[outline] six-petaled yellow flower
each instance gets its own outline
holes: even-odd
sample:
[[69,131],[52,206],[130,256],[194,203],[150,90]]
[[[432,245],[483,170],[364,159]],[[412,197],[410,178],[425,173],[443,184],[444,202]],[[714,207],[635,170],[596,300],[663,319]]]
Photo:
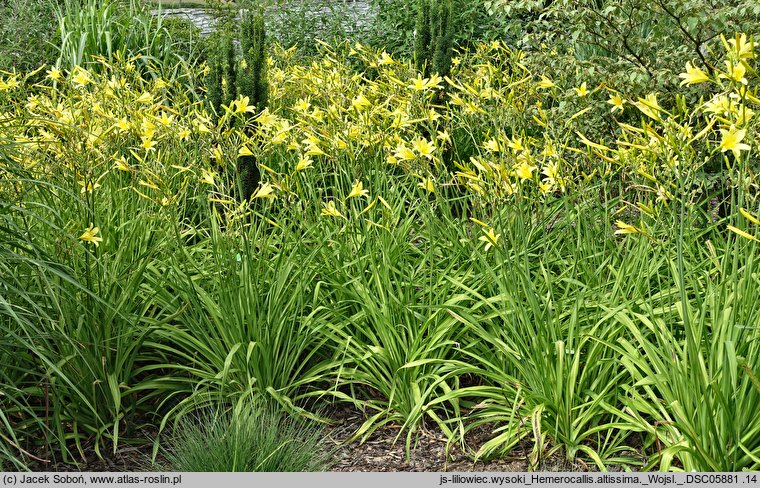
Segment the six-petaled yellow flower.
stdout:
[[727,79],[733,81],[737,82],[743,85],[747,85],[748,82],[745,76],[746,72],[746,68],[742,62],[734,63],[730,60],[726,60],[726,69],[725,73],[719,74],[719,78]]
[[548,89],[556,86],[554,82],[544,75],[543,74],[541,79],[538,83],[537,81],[537,86],[540,88]]
[[429,141],[424,138],[420,138],[415,140],[412,145],[414,150],[419,154],[429,159],[431,159],[435,150],[435,146]]
[[78,66],[76,66],[73,71],[73,75],[71,78],[72,83],[79,88],[86,86],[92,82],[89,72],[82,68]]
[[710,81],[710,77],[702,70],[698,68],[692,66],[691,62],[686,62],[686,72],[679,75],[683,80],[680,85],[688,85],[700,83]]
[[97,247],[103,239],[98,236],[100,230],[99,227],[94,227],[91,222],[89,226],[79,238],[83,242],[91,244]]
[[746,151],[750,150],[750,146],[747,144],[742,142],[746,135],[746,129],[738,129],[733,125],[726,129],[720,129],[722,137],[719,147],[722,152],[731,151],[734,155],[736,159],[740,159],[741,151]]
[[47,77],[52,80],[56,82],[59,82],[63,80],[63,75],[60,69],[59,70],[56,66],[52,66],[46,73]]
[[491,247],[496,246],[500,237],[500,234],[496,234],[493,228],[488,228],[483,230],[483,234],[478,239],[481,241],[485,242],[485,251],[488,251]]
[[515,174],[523,181],[532,179],[533,175],[533,171],[535,171],[536,167],[530,164],[527,160],[523,160],[520,165],[519,164],[515,170]]
[[346,218],[335,208],[335,202],[331,200],[325,204],[323,202],[323,207],[321,211],[321,215],[325,216],[329,216],[341,218]]
[[624,101],[622,97],[618,94],[613,94],[607,101],[608,104],[612,105],[611,112],[619,111],[622,113],[624,110]]
[[307,156],[303,156],[305,157],[300,158],[296,166],[296,171],[300,172],[312,166],[313,164],[313,160]]
[[274,188],[270,183],[263,183],[250,198],[255,199],[274,199],[276,196]]
[[652,93],[643,98],[639,98],[635,105],[641,112],[655,120],[661,120],[660,112],[662,112],[662,109],[659,104],[657,98],[657,94]]
[[349,199],[351,198],[367,196],[369,192],[363,188],[363,184],[361,181],[357,181],[353,186],[351,191],[346,198]]

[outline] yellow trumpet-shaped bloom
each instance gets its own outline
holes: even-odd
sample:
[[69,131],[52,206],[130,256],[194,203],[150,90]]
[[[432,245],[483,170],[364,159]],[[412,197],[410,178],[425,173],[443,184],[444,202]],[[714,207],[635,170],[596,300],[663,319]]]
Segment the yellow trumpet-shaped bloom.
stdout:
[[424,178],[422,182],[418,183],[418,186],[422,188],[429,193],[434,193],[435,191],[435,187],[432,178],[428,177]]
[[686,62],[686,72],[679,74],[679,78],[682,78],[681,86],[686,85],[690,85],[710,81],[710,77],[702,70],[693,66],[690,62]]
[[624,110],[624,100],[619,94],[614,94],[608,99],[608,103],[613,106],[610,111],[614,113],[614,112],[618,110],[622,113]]
[[353,186],[351,191],[346,198],[349,199],[351,198],[367,196],[369,192],[363,188],[363,185],[361,181],[357,181]]
[[733,125],[728,129],[720,129],[722,137],[719,147],[722,152],[731,151],[737,159],[741,156],[741,151],[746,151],[750,150],[750,146],[742,142],[746,135],[746,129],[738,129]]
[[99,227],[94,227],[91,222],[89,226],[79,238],[82,241],[93,245],[98,248],[99,243],[103,240],[102,237],[99,237],[98,234],[100,230]]
[[746,86],[748,82],[745,76],[746,72],[746,68],[742,62],[734,63],[729,60],[725,60],[726,68],[726,72],[719,75],[720,78],[726,79],[740,83]]
[[340,218],[346,218],[335,208],[335,202],[331,200],[325,204],[323,202],[323,207],[321,211],[321,215],[326,216],[330,216]]
[[478,238],[481,241],[485,242],[485,251],[488,251],[491,247],[496,246],[500,237],[500,234],[496,234],[493,228],[484,229],[484,234]]
[[263,183],[251,197],[253,199],[272,199],[276,198],[276,194],[274,192],[274,187],[268,183]]
[[415,140],[412,145],[414,150],[422,156],[431,159],[435,150],[435,146],[429,141],[424,138],[420,138]]
[[538,82],[537,81],[537,86],[540,88],[548,89],[556,86],[554,82],[544,75],[542,75],[542,79]]

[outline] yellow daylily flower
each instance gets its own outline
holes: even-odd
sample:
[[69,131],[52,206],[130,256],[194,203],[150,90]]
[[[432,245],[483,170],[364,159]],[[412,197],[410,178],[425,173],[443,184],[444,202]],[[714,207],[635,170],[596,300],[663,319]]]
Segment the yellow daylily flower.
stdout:
[[305,154],[308,155],[326,155],[326,154],[319,146],[314,143],[309,143],[306,147]]
[[749,59],[754,57],[754,42],[752,41],[748,42],[746,33],[739,34],[737,33],[734,38],[727,41],[735,55],[740,59]]
[[361,93],[355,97],[352,102],[352,107],[358,111],[362,111],[366,108],[371,107],[371,103],[366,97],[363,93]]
[[57,68],[58,67],[53,66],[46,72],[47,78],[48,78],[56,82],[58,82],[62,81],[63,77],[62,71]]
[[125,116],[118,121],[113,125],[122,132],[127,131],[131,128],[131,125],[129,121]]
[[[258,124],[263,128],[268,128],[275,124],[278,119],[276,115],[270,112],[268,108],[265,108],[255,119]],[[249,106],[246,110],[251,111],[247,109],[252,107]]]
[[377,61],[377,64],[382,66],[383,65],[390,65],[395,64],[395,59],[394,61],[391,55],[390,55],[385,51],[383,51]]
[[16,88],[20,86],[19,82],[15,74],[10,76],[4,80],[0,77],[0,91],[8,91]]
[[151,121],[146,118],[144,118],[141,124],[141,137],[151,139],[155,133],[156,126]]
[[498,241],[500,237],[500,234],[496,234],[493,228],[488,228],[483,231],[484,234],[478,238],[481,241],[485,242],[485,251],[488,251],[491,247],[496,246]]
[[584,82],[579,86],[581,87],[574,88],[575,91],[578,97],[583,97],[587,96],[588,93],[587,84],[588,83]]
[[77,88],[81,88],[87,85],[92,82],[89,72],[77,65],[74,69],[74,73],[71,79],[73,83]]
[[214,173],[206,169],[202,169],[202,174],[201,181],[202,181],[210,185],[215,185],[215,177]]
[[339,137],[335,136],[333,140],[333,145],[340,150],[344,150],[348,147],[347,143]]
[[507,142],[507,147],[511,149],[516,153],[521,152],[524,148],[524,146],[520,137],[515,137],[513,138]]
[[321,215],[326,216],[330,216],[340,218],[346,218],[335,208],[335,202],[331,200],[325,204],[323,202],[323,207],[321,211]]
[[256,191],[252,196],[251,199],[272,199],[276,198],[276,194],[274,192],[274,188],[271,184],[267,183],[263,183]]
[[702,70],[698,68],[692,66],[691,62],[686,62],[686,72],[679,74],[679,78],[682,78],[683,80],[680,84],[681,86],[686,85],[690,85],[710,81],[710,77]]
[[307,156],[303,156],[305,157],[300,158],[296,166],[296,171],[300,172],[312,166],[313,164],[313,160]]
[[741,151],[746,151],[750,150],[750,146],[741,142],[746,135],[746,129],[738,129],[733,125],[728,129],[720,129],[722,136],[721,142],[719,146],[721,152],[730,151],[734,154],[735,158],[740,158]]
[[205,118],[197,115],[197,118],[193,120],[193,126],[197,133],[210,133],[211,131],[209,127],[210,122]]
[[170,115],[166,112],[162,112],[160,117],[157,119],[160,124],[165,127],[167,127],[171,125],[174,121],[175,117],[174,115]]
[[558,175],[558,166],[556,162],[551,162],[545,166],[542,170],[542,174],[546,176],[550,180],[555,181]]
[[709,101],[704,104],[704,109],[708,112],[721,115],[731,112],[731,102],[729,98],[724,94],[720,94],[715,96]]
[[363,184],[361,181],[357,181],[353,186],[351,191],[346,198],[347,199],[358,197],[367,196],[369,192],[363,188]]
[[140,103],[149,105],[153,103],[154,99],[153,100],[153,95],[149,92],[146,91],[141,94],[135,101],[136,103]]
[[412,148],[416,151],[422,156],[431,159],[435,150],[435,146],[429,141],[424,138],[419,138],[412,143]]
[[622,113],[624,110],[624,99],[618,94],[613,94],[607,101],[608,104],[612,105],[611,112],[613,113],[618,110]]
[[426,81],[425,86],[426,88],[435,89],[441,89],[442,87],[441,82],[442,84],[443,79],[440,75],[436,74],[434,74]]
[[100,230],[99,227],[94,227],[91,222],[89,226],[79,238],[82,241],[91,244],[98,248],[99,243],[103,240],[102,237],[99,237],[98,234]]
[[746,72],[746,68],[742,62],[734,63],[729,60],[725,60],[726,68],[726,72],[719,74],[719,78],[728,79],[742,84],[743,85],[747,85],[747,80],[745,76]]
[[515,170],[515,174],[523,181],[532,179],[533,171],[537,168],[534,166],[529,164],[528,160],[523,160],[519,166]]
[[432,178],[428,177],[424,178],[422,182],[417,185],[418,186],[422,188],[429,193],[434,193],[435,191],[435,187]]
[[425,78],[423,79],[421,75],[418,75],[412,82],[408,87],[409,88],[415,91],[421,91],[426,89],[429,79]]
[[414,152],[402,143],[397,146],[396,152],[394,154],[395,157],[400,160],[415,160],[416,156]]
[[148,137],[142,137],[141,140],[141,147],[147,151],[154,151],[157,144],[158,143],[154,140]]
[[246,96],[241,96],[233,102],[234,110],[235,113],[243,114],[246,113],[251,113],[255,112],[255,107],[250,105],[249,106],[250,97]]
[[497,139],[493,138],[491,138],[484,144],[484,148],[489,151],[492,152],[499,152],[501,149],[500,145]]
[[131,168],[126,159],[123,155],[122,156],[115,160],[115,162],[113,166],[114,169],[125,172],[131,172]]
[[644,98],[639,98],[635,105],[640,111],[651,118],[655,120],[660,120],[660,112],[662,112],[662,109],[659,105],[656,94],[653,93],[648,95]]
[[556,86],[554,82],[544,75],[543,74],[541,79],[538,83],[537,81],[537,86],[540,88],[548,89]]
[[302,99],[297,100],[293,107],[294,110],[299,112],[306,113],[309,109],[311,105],[309,101],[304,98],[300,98]]

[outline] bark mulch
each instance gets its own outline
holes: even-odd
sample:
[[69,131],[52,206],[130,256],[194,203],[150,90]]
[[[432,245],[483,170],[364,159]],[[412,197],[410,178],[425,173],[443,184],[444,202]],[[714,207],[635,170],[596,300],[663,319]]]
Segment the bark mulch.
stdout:
[[[518,446],[509,458],[474,463],[471,457],[457,445],[450,445],[448,451],[446,438],[436,429],[422,429],[414,435],[410,458],[406,458],[405,433],[396,440],[401,426],[390,425],[379,428],[365,442],[349,441],[365,420],[365,415],[351,406],[337,405],[323,414],[334,423],[324,427],[325,442],[324,448],[333,452],[334,465],[329,470],[336,472],[460,472],[479,471],[524,472],[529,470],[528,455],[531,449],[530,444]],[[40,457],[52,460],[46,462],[33,461],[29,467],[34,471],[73,472],[78,471],[103,472],[161,471],[165,463],[151,464],[152,443],[146,443],[132,446],[122,443],[116,452],[102,452],[102,459],[97,456],[90,446],[83,446],[83,454],[74,463],[64,463],[52,456],[38,453]],[[596,468],[579,462],[569,463],[560,456],[554,456],[541,462],[539,469],[543,471],[590,471]],[[470,449],[476,449],[493,436],[489,428],[479,428],[469,432],[466,441]],[[156,432],[143,432],[144,439],[154,439]]]
[[[376,430],[363,444],[358,441],[347,442],[365,421],[365,415],[349,406],[339,406],[326,415],[337,423],[326,429],[326,441],[328,448],[335,449],[335,464],[330,471],[343,472],[459,472],[482,471],[523,472],[530,470],[527,456],[532,446],[517,446],[511,459],[501,459],[475,463],[458,445],[450,446],[447,455],[447,440],[438,430],[423,430],[413,438],[410,458],[407,462],[405,445],[406,433],[395,440],[399,432],[400,426],[386,426]],[[593,468],[584,464],[572,464],[557,456],[546,460],[541,464],[540,469],[544,471],[587,471]],[[479,447],[494,436],[489,429],[481,428],[470,432],[466,440],[471,449]]]

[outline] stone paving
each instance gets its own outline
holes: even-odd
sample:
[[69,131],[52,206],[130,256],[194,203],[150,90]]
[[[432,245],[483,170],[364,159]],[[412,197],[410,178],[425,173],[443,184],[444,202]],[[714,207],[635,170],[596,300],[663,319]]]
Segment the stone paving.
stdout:
[[[283,0],[280,5],[270,7],[266,14],[268,26],[275,36],[277,32],[277,26],[288,25],[292,26],[300,20],[305,25],[301,26],[308,29],[318,29],[327,25],[331,22],[338,22],[343,29],[349,32],[367,25],[374,15],[370,0],[343,0],[339,1],[321,0]],[[165,8],[160,11],[164,18],[177,17],[189,19],[199,28],[202,36],[208,36],[213,30],[217,20],[212,9],[200,8]],[[156,16],[160,10],[156,9],[150,12]]]

